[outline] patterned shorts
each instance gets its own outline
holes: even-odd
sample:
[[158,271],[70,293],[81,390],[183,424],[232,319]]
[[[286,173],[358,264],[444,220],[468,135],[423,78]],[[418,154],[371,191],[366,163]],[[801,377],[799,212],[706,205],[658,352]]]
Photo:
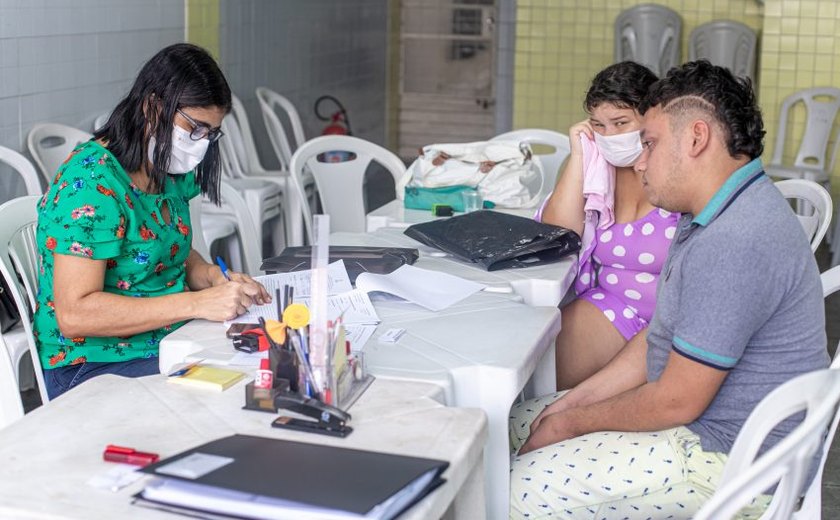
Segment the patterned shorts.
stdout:
[[[514,519],[536,519],[551,518],[596,520],[607,519],[689,519],[714,492],[727,458],[726,454],[703,451],[698,437],[684,426],[657,432],[596,432],[571,439],[519,456],[514,454],[528,438],[531,423],[541,410],[560,396],[563,392],[513,405],[509,425],[512,447],[510,517]],[[740,518],[759,518],[771,498],[763,494],[740,512]]]

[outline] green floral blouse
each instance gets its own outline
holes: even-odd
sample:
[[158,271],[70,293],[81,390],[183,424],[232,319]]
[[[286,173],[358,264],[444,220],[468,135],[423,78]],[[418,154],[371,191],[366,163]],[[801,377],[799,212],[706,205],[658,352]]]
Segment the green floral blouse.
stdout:
[[[181,326],[183,322],[128,337],[65,337],[59,329],[55,315],[53,282],[54,254],[74,255],[106,261],[104,288],[106,292],[139,298],[166,295],[187,290],[185,271],[186,261],[191,249],[191,230],[189,200],[199,193],[193,173],[169,177],[160,194],[148,194],[138,189],[123,168],[107,149],[92,140],[78,146],[60,167],[54,181],[38,205],[37,245],[40,258],[39,292],[34,317],[34,332],[42,366],[47,369],[87,362],[112,362],[157,356],[160,339]],[[165,223],[160,211],[164,203],[169,205],[170,224]]]

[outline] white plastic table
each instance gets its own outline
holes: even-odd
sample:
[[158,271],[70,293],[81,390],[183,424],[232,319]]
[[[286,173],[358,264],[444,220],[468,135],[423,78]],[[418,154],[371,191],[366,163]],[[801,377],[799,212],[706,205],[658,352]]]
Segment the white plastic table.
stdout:
[[[552,299],[547,306],[530,306],[522,303],[523,298],[516,294],[478,293],[443,311],[431,312],[413,304],[389,301],[376,301],[375,306],[382,321],[364,349],[368,371],[379,377],[434,383],[443,388],[446,405],[481,408],[487,413],[489,426],[488,446],[485,455],[487,508],[489,518],[507,518],[509,491],[509,454],[507,424],[510,407],[524,389],[527,395],[545,394],[555,390],[554,339],[560,329],[560,312],[556,306],[574,278],[575,259],[545,266],[491,272],[448,258],[428,256],[429,249],[404,236],[400,229],[382,229],[369,234],[337,233],[330,236],[333,245],[394,245],[419,247],[422,255],[415,266],[442,271],[490,285],[508,285],[541,288],[531,298]],[[168,373],[174,364],[187,360],[205,359],[223,361],[233,356],[234,352],[221,324],[195,320],[164,338],[160,347],[161,372]],[[380,343],[377,338],[390,328],[403,328],[407,333],[395,344]]]
[[440,389],[428,384],[376,380],[351,409],[353,433],[345,439],[269,427],[275,415],[240,409],[244,401],[244,381],[222,393],[166,383],[164,375],[133,379],[108,375],[94,378],[41,407],[0,432],[0,518],[128,518],[149,519],[176,518],[168,513],[131,505],[131,496],[141,490],[148,477],[115,492],[91,487],[86,481],[111,469],[114,464],[102,461],[102,452],[107,444],[123,445],[167,457],[217,438],[237,433],[446,460],[451,464],[442,476],[448,481],[399,517],[415,520],[439,518],[449,511],[461,519],[484,518],[482,451],[486,435],[486,419],[481,410],[444,407],[440,402]]
[[[402,200],[396,199],[367,214],[366,228],[367,232],[372,232],[384,227],[405,228],[413,224],[425,222],[445,217],[434,217],[429,210],[424,210],[406,209]],[[496,208],[493,210],[529,218],[533,217],[537,208],[514,209]]]

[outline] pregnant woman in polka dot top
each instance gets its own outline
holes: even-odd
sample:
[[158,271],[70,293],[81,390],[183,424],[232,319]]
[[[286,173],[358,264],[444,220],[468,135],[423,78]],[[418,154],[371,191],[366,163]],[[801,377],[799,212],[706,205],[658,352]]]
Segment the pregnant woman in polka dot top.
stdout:
[[[583,103],[589,117],[569,129],[571,153],[567,164],[542,212],[542,221],[572,229],[585,237],[584,221],[595,223],[594,235],[589,229],[590,243],[585,240],[575,287],[578,298],[562,310],[562,331],[556,339],[557,389],[571,388],[598,371],[631,341],[645,341],[645,332],[654,310],[657,281],[677,225],[678,215],[653,207],[647,200],[639,176],[631,166],[642,150],[638,132],[641,121],[637,108],[648,88],[657,78],[646,68],[633,62],[623,62],[608,67],[596,75]],[[604,213],[597,213],[596,218],[587,220],[584,191],[585,168],[592,168],[593,162],[584,155],[584,147],[595,148],[605,160],[614,187],[611,219]]]

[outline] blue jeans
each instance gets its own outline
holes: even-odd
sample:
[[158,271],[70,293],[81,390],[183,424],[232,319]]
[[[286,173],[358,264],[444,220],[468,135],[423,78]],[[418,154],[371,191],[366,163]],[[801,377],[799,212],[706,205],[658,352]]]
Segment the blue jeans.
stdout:
[[44,377],[47,393],[50,399],[54,399],[65,392],[87,380],[103,374],[113,374],[128,377],[137,377],[159,374],[159,366],[158,357],[150,357],[121,362],[89,362],[51,369],[44,370]]

